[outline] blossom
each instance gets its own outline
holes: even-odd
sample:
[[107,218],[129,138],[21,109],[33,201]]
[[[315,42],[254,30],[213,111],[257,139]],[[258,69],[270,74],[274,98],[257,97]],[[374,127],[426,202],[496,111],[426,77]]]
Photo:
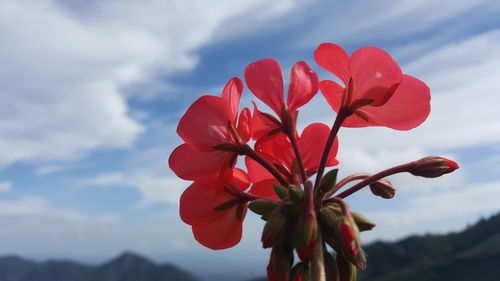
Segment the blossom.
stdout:
[[247,211],[247,202],[252,200],[252,196],[258,196],[264,198],[275,199],[275,195],[268,192],[269,189],[252,188],[249,192],[250,195],[244,192],[250,184],[246,173],[240,169],[235,168],[227,171],[224,176],[217,179],[208,179],[196,181],[187,188],[183,193],[180,199],[180,215],[182,220],[187,224],[191,225],[195,239],[201,244],[212,249],[222,249],[229,248],[237,244],[241,240],[242,232],[242,224]]
[[[281,122],[277,120],[271,115],[267,114],[263,114],[254,107],[254,118],[259,118],[259,121],[253,121],[253,123],[258,122],[262,125],[269,125],[268,131],[281,127],[285,130],[291,130],[295,128],[296,110],[311,100],[317,92],[319,80],[318,75],[303,61],[297,62],[292,68],[290,76],[290,84],[288,88],[287,103],[284,102],[284,89],[281,68],[278,62],[272,59],[263,59],[250,64],[245,69],[244,76],[248,87],[255,96],[270,107],[279,117]],[[253,132],[259,132],[259,138],[266,126],[260,126],[256,125]],[[252,134],[254,139],[258,138]],[[265,118],[269,119],[267,122]]]
[[[276,134],[276,135],[258,140],[255,144],[255,150],[262,156],[270,162],[291,182],[298,182],[294,179],[300,174],[297,170],[296,156],[288,138],[283,134]],[[298,145],[301,157],[308,176],[312,176],[317,171],[319,162],[323,152],[324,147],[331,129],[327,125],[320,123],[313,123],[306,127],[298,139]],[[246,157],[245,162],[248,170],[250,181],[256,182],[272,178],[271,174],[250,158]],[[335,159],[338,149],[338,142],[336,138],[329,155],[326,166],[335,166],[339,162]]]
[[354,52],[351,57],[339,46],[331,43],[320,44],[314,55],[317,63],[340,79],[344,86],[329,80],[321,81],[319,87],[330,106],[337,112],[342,108],[350,113],[344,122],[342,126],[351,127],[384,126],[399,130],[409,130],[421,124],[426,119],[430,112],[430,91],[426,84],[411,76],[402,74],[400,68],[388,53],[376,47],[364,47]]
[[169,159],[169,164],[172,170],[181,178],[188,180],[197,180],[209,177],[218,176],[229,168],[234,167],[238,153],[238,149],[250,136],[249,120],[250,122],[250,112],[248,108],[243,109],[238,120],[238,110],[240,98],[243,91],[243,85],[240,79],[232,78],[225,87],[221,97],[213,96],[202,96],[190,106],[179,122],[177,133],[186,142],[174,150]]

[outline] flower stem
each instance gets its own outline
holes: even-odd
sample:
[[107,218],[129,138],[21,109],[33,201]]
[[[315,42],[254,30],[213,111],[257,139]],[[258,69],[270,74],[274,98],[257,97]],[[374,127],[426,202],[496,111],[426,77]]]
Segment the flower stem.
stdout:
[[310,262],[310,276],[309,280],[316,281],[326,281],[326,274],[324,261],[323,248],[323,243],[322,238],[320,230],[317,235],[316,245],[315,246],[313,254],[311,255]]
[[280,183],[282,185],[286,187],[289,186],[287,182],[283,177],[273,166],[254,151],[250,146],[246,145],[245,145],[241,147],[240,154],[245,155],[251,158],[260,164],[270,172]]
[[370,177],[370,174],[362,173],[358,174],[356,174],[349,176],[338,182],[332,190],[325,194],[323,198],[328,198],[334,194],[344,186],[348,183],[357,180],[362,180],[367,178]]
[[404,172],[408,172],[409,170],[410,169],[416,165],[416,161],[397,166],[391,168],[380,172],[371,176],[366,178],[362,181],[348,189],[336,196],[336,197],[340,198],[344,198],[358,191],[364,187],[369,185],[374,182],[388,176],[398,173]]
[[321,181],[330,152],[336,136],[343,122],[350,114],[346,109],[340,108],[333,125],[329,136],[326,143],[320,162],[318,169],[315,182],[314,189],[318,188]]
[[300,152],[295,136],[296,135],[292,132],[288,134],[287,134],[289,138],[293,148],[296,157],[300,172],[302,183],[306,183],[307,179],[304,166]]

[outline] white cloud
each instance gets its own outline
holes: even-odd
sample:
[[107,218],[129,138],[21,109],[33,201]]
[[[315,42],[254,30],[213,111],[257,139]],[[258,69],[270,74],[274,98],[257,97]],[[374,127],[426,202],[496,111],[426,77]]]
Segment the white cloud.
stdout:
[[290,0],[275,1],[271,3],[262,0],[205,2],[193,0],[189,1],[96,1],[77,7],[50,0],[42,1],[27,0],[23,1],[0,1],[0,27],[2,34],[0,81],[0,167],[5,167],[17,162],[39,163],[80,159],[92,150],[129,147],[144,127],[132,117],[122,88],[138,83],[155,80],[157,75],[168,75],[177,71],[193,69],[197,62],[195,50],[210,42],[212,36],[227,21],[236,17],[253,17],[244,13],[266,4],[268,13],[255,21],[260,21],[286,11],[294,5]]
[[163,147],[154,147],[133,153],[131,159],[128,161],[127,168],[123,171],[108,172],[87,178],[80,178],[71,181],[77,186],[82,187],[121,187],[136,188],[142,196],[136,206],[141,207],[157,203],[178,204],[180,196],[190,183],[175,176],[169,169],[167,162],[171,149]]
[[7,192],[11,190],[12,190],[12,183],[9,181],[0,181],[0,193],[3,192]]
[[61,165],[45,165],[35,169],[35,175],[39,176],[43,176],[47,175],[61,171],[68,169],[69,168]]

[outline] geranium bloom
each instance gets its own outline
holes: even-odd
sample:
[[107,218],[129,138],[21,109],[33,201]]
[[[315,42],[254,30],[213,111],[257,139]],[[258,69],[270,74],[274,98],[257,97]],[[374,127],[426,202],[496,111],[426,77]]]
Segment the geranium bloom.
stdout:
[[[264,158],[270,162],[291,182],[297,183],[298,173],[297,168],[296,157],[289,140],[284,134],[276,134],[274,136],[258,140],[255,145],[255,150]],[[331,129],[326,125],[321,123],[313,123],[306,127],[298,139],[298,147],[306,170],[306,174],[310,176],[314,174],[318,168],[319,161],[322,155],[324,147]],[[252,159],[247,156],[245,160],[251,182],[258,182],[263,180],[272,178],[273,176]],[[326,166],[335,166],[339,162],[335,159],[338,149],[338,142],[336,138],[329,155]]]
[[172,170],[181,178],[188,180],[197,180],[218,175],[235,165],[237,150],[250,136],[249,120],[251,111],[246,107],[241,113],[237,125],[238,108],[240,99],[243,89],[243,85],[240,79],[234,78],[228,82],[223,91],[222,97],[212,96],[202,96],[190,106],[179,122],[177,133],[186,143],[179,146],[172,153],[169,159],[169,164]]
[[327,43],[320,45],[315,52],[315,59],[317,63],[340,79],[344,86],[329,80],[320,81],[320,89],[330,106],[337,112],[342,108],[352,114],[344,121],[343,126],[350,127],[384,126],[399,130],[409,130],[421,124],[427,117],[430,111],[430,91],[427,85],[414,77],[402,74],[399,67],[389,54],[379,48],[371,47],[364,47],[354,52],[351,57],[338,45]]
[[[272,199],[277,199],[274,193],[268,191],[273,189],[266,182],[257,184],[247,193],[243,192],[249,185],[249,181],[245,172],[239,169],[226,170],[225,176],[217,179],[208,179],[196,181],[187,188],[182,195],[180,201],[180,211],[181,219],[187,224],[191,225],[195,239],[203,245],[212,249],[222,249],[229,248],[237,244],[241,240],[242,232],[242,223],[245,217],[247,210],[247,203],[252,196],[257,196]],[[235,188],[242,192],[235,191]]]
[[[311,100],[317,92],[319,80],[318,76],[305,62],[301,61],[295,64],[291,70],[290,79],[290,83],[288,90],[287,103],[284,102],[284,89],[281,68],[278,62],[272,59],[264,59],[255,62],[247,66],[244,74],[247,85],[251,92],[259,99],[266,104],[278,115],[281,120],[282,126],[294,127],[296,116],[296,110]],[[254,117],[263,118],[258,123],[252,122],[253,132],[259,132],[263,136],[262,131],[270,131],[278,127],[279,121],[268,123],[264,118],[274,119],[271,115],[263,115],[255,106]]]

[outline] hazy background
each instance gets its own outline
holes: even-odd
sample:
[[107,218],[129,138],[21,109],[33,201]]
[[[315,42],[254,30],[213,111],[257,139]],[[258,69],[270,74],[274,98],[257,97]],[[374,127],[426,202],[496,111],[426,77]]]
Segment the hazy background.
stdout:
[[[325,80],[333,77],[314,64],[313,51],[321,42],[338,43],[350,52],[364,46],[377,46],[388,50],[400,64],[404,72],[424,80],[432,88],[432,112],[425,124],[409,132],[400,132],[382,128],[344,129],[340,132],[340,167],[342,175],[359,172],[372,172],[428,155],[439,154],[456,160],[462,168],[456,172],[435,180],[416,179],[408,176],[391,177],[398,190],[397,197],[389,201],[374,197],[366,192],[351,197],[352,210],[363,212],[378,224],[363,240],[393,240],[409,234],[458,230],[482,216],[494,213],[500,208],[500,120],[498,110],[500,102],[500,2],[495,0],[457,1],[407,0],[346,1],[250,0],[246,1],[72,0],[0,0],[0,255],[12,253],[35,259],[66,258],[93,263],[102,262],[127,249],[137,251],[158,261],[175,263],[191,271],[209,274],[242,272],[242,277],[262,274],[269,253],[261,249],[259,241],[262,224],[256,216],[248,215],[242,242],[231,250],[213,251],[202,247],[193,239],[190,228],[178,218],[178,198],[189,183],[178,179],[168,168],[167,159],[173,148],[182,142],[175,132],[177,122],[190,103],[203,94],[219,95],[224,84],[234,75],[242,78],[244,66],[256,60],[271,57],[281,62],[286,78],[294,62],[305,59]],[[314,120],[332,125],[334,114],[319,94],[300,114],[300,128]],[[253,97],[246,89],[243,105],[249,106]]]

